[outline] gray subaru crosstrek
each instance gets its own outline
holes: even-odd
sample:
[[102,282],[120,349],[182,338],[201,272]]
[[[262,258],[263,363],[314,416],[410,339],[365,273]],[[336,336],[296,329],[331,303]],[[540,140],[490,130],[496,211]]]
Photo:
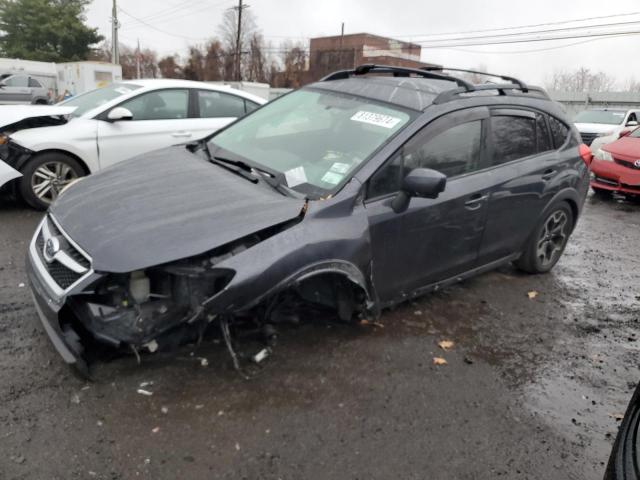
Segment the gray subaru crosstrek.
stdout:
[[46,330],[64,360],[87,372],[87,361],[98,348],[135,352],[154,351],[218,327],[234,360],[232,334],[244,323],[260,328],[280,323],[309,305],[324,309],[344,321],[377,316],[383,308],[511,262],[523,271],[535,274],[547,272],[559,261],[578,219],[588,190],[591,155],[560,106],[543,91],[510,77],[500,76],[502,83],[476,85],[440,71],[366,65],[340,72],[275,100],[205,139],[148,153],[82,179],[63,192],[40,223],[29,247],[27,267],[36,306]]

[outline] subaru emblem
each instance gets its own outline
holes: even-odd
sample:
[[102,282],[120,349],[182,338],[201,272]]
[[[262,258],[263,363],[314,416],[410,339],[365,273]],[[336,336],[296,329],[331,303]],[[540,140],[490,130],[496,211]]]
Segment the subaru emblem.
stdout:
[[55,255],[60,251],[60,243],[57,237],[52,237],[47,240],[45,244],[43,253],[46,261],[50,263],[54,260]]
[[634,166],[637,168],[640,168],[640,159],[639,159],[634,162]]

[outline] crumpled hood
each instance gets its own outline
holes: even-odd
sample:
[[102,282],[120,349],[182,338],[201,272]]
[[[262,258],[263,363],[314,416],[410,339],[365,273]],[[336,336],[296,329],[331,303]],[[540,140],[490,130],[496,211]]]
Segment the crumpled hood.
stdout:
[[[22,122],[40,118],[51,117],[52,122],[54,120],[60,124],[67,123],[63,117],[72,113],[77,107],[35,105],[2,105],[0,108],[0,132],[7,130],[14,130],[19,129],[19,124]],[[55,124],[50,122],[45,122],[44,125],[50,125]]]
[[625,136],[614,142],[610,143],[603,147],[603,150],[607,151],[618,157],[628,161],[634,161],[640,159],[640,138],[635,137]]
[[296,218],[303,208],[303,200],[286,197],[263,185],[258,185],[192,154],[183,146],[176,146],[143,155],[84,178],[64,192],[52,206],[50,210],[67,234],[91,256],[94,270],[118,273],[133,271],[197,255],[268,227]]

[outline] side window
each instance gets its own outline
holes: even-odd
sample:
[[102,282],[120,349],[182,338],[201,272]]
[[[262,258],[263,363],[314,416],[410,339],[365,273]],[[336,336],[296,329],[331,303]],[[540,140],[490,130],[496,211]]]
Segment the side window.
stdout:
[[561,147],[565,142],[569,133],[569,128],[553,116],[549,116],[549,124],[555,148],[557,149]]
[[410,140],[379,170],[370,178],[367,196],[372,198],[392,193],[399,191],[402,180],[410,171],[416,168],[427,168],[439,171],[450,178],[475,171],[479,168],[482,142],[482,120],[476,120],[452,127],[426,140],[419,134]]
[[4,83],[6,86],[13,87],[27,87],[28,85],[28,80],[27,76],[21,75],[16,75],[8,78]]
[[627,124],[630,122],[638,122],[637,117],[635,112],[631,112],[633,113],[630,113],[628,118],[627,120]]
[[537,153],[536,140],[536,123],[534,118],[515,116],[494,116],[490,118],[491,124],[491,142],[493,146],[493,152],[492,165],[498,165],[503,164],[517,159],[526,157]]
[[243,98],[233,95],[215,91],[198,90],[198,100],[200,115],[201,118],[216,118],[239,117],[245,115],[245,102]]
[[536,114],[536,125],[537,147],[537,151],[540,153],[548,151],[554,149],[550,142],[549,131],[545,120],[545,116],[541,114]]
[[189,94],[187,89],[172,89],[149,92],[142,94],[128,101],[124,102],[121,106],[131,111],[133,115],[133,120],[149,120],[182,119],[187,118],[188,114],[188,100]]
[[37,80],[32,77],[29,77],[28,82],[28,86],[34,88],[42,88],[42,86]]
[[405,174],[415,168],[427,168],[439,171],[450,177],[472,172],[478,168],[480,157],[482,130],[482,122],[478,120],[455,126],[444,131],[429,139],[425,142],[419,137],[415,137],[407,143],[402,152],[404,158]]
[[248,113],[249,113],[257,109],[260,105],[252,101],[244,99],[245,105],[245,112]]

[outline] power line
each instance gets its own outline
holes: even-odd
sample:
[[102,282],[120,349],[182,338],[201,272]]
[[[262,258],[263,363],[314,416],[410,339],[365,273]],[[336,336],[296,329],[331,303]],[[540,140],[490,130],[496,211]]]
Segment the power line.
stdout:
[[640,11],[636,12],[633,12],[609,15],[604,16],[588,17],[578,19],[532,24],[508,27],[489,29],[482,29],[452,32],[430,33],[408,34],[388,35],[391,37],[403,38],[414,37],[428,37],[437,36],[460,35],[475,33],[495,32],[528,28],[533,28],[565,24],[570,23],[574,23],[593,20],[599,20],[624,16],[629,16],[640,15]]
[[195,40],[199,41],[208,39],[205,37],[196,37],[186,36],[166,31],[155,26],[129,13],[120,7],[117,7],[120,11],[129,17],[150,28],[164,34],[171,36],[182,38],[189,40]]
[[[137,22],[141,21],[159,23],[163,23],[186,17],[189,17],[200,12],[218,7],[233,0],[222,0],[224,1],[211,5],[205,5],[195,10],[190,10],[188,9],[179,13],[180,8],[172,12],[168,12],[163,15],[159,12],[157,15],[153,15],[149,17],[141,17]],[[125,24],[125,28],[132,28],[136,22]]]
[[623,26],[635,25],[640,24],[640,20],[634,20],[636,21],[620,22],[570,27],[566,27],[557,29],[549,29],[525,32],[519,32],[504,34],[486,35],[462,37],[446,39],[441,39],[425,40],[414,42],[415,43],[428,43],[441,42],[462,41],[482,39],[492,39],[524,36],[557,32],[581,30],[592,28],[597,28]]

